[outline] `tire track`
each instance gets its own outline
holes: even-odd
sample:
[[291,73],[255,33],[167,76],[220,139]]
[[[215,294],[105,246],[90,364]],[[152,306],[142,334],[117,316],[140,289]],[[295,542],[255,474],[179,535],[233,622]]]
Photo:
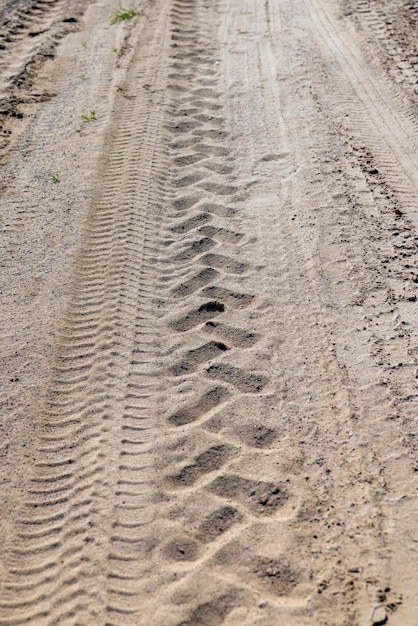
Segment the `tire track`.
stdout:
[[[173,624],[222,624],[232,610],[246,610],[268,598],[271,603],[300,603],[300,599],[288,600],[304,576],[283,560],[269,558],[262,540],[256,541],[248,558],[240,555],[246,538],[254,545],[254,533],[264,535],[269,522],[294,514],[295,500],[284,486],[285,478],[259,479],[249,470],[254,454],[264,454],[274,443],[277,434],[257,415],[263,393],[269,394],[270,379],[265,371],[258,371],[256,349],[264,339],[256,325],[267,304],[264,298],[246,287],[247,280],[253,280],[258,266],[248,260],[248,250],[255,241],[243,229],[240,211],[245,193],[235,164],[239,156],[234,150],[225,114],[225,94],[216,43],[219,5],[211,7],[210,14],[202,2],[184,2],[174,1],[171,16],[173,42],[170,113],[174,122],[168,126],[170,173],[166,185],[171,224],[166,234],[167,266],[164,276],[167,330],[167,349],[164,361],[168,387],[164,407],[164,444],[158,448],[159,469],[163,476],[160,485],[163,507],[159,535],[164,537],[163,545],[154,547],[153,556],[156,573],[155,591],[160,605],[154,614],[154,623],[166,620]],[[231,413],[241,424],[233,434],[229,426]],[[173,298],[177,313],[172,314]],[[267,524],[261,531],[260,519]]]
[[[352,503],[359,499],[358,481],[367,482],[369,514],[374,520],[375,535],[371,537],[365,524],[362,528],[363,542],[374,556],[364,566],[364,576],[347,583],[357,587],[356,600],[346,606],[347,616],[351,606],[355,611],[349,619],[358,622],[366,613],[384,615],[385,620],[401,624],[412,618],[414,599],[410,581],[400,573],[399,541],[405,531],[393,504],[399,491],[393,476],[404,476],[404,488],[408,493],[415,481],[410,469],[415,446],[410,447],[402,433],[410,429],[410,415],[413,411],[414,396],[400,400],[405,389],[413,390],[416,385],[412,378],[411,346],[408,327],[401,321],[408,306],[413,307],[415,285],[410,282],[414,276],[408,272],[408,248],[414,235],[414,171],[408,165],[408,154],[417,138],[403,108],[383,89],[379,74],[373,76],[369,66],[361,62],[358,47],[333,16],[334,6],[322,4],[309,12],[313,25],[319,19],[327,22],[329,31],[314,28],[306,37],[299,56],[294,55],[288,77],[302,72],[294,81],[287,79],[298,95],[300,117],[312,136],[306,153],[312,155],[306,164],[305,176],[299,181],[310,210],[306,210],[303,199],[290,211],[291,221],[298,223],[299,229],[307,229],[321,259],[316,280],[324,309],[320,316],[329,336],[328,344],[338,366],[341,388],[347,396],[346,403],[352,413],[334,418],[366,443],[363,452],[353,445],[358,467],[367,467],[368,480],[364,481],[359,475],[344,488],[345,475],[339,478],[339,492],[332,495],[333,505],[337,511],[339,493],[346,493]],[[398,161],[398,122],[408,138],[403,162]],[[377,87],[381,90],[381,100],[389,112],[372,116]],[[288,6],[295,27],[307,18]],[[326,577],[327,589],[319,587],[324,601],[333,576]],[[393,464],[387,460],[388,448],[399,455]],[[312,112],[306,113],[307,93],[312,97]],[[393,244],[399,236],[399,251],[392,256]],[[347,533],[351,514],[347,512],[344,523]],[[341,36],[344,41],[340,48],[334,44]],[[387,270],[380,258],[390,262]],[[403,253],[407,264],[401,268]],[[329,58],[329,47],[336,53]],[[404,321],[413,315],[411,308]],[[338,554],[343,554],[343,539]],[[398,381],[391,386],[392,375]],[[349,541],[348,552],[355,547]],[[292,237],[299,231],[292,228]],[[412,558],[403,553],[403,560]],[[356,523],[362,525],[359,514]],[[332,64],[338,60],[338,69]]]
[[[409,429],[416,402],[410,375],[416,365],[412,334],[402,326],[403,314],[415,300],[415,232],[404,206],[412,203],[416,177],[409,171],[414,140],[400,108],[394,116],[396,132],[385,130],[393,101],[383,97],[376,121],[371,114],[383,88],[375,76],[370,89],[359,57],[318,4],[248,0],[160,0],[153,5],[123,89],[114,103],[117,116],[109,129],[100,168],[58,340],[47,407],[42,420],[39,453],[0,600],[0,623],[133,625],[271,624],[344,626],[384,615],[382,622],[402,605],[402,595],[386,564],[395,562],[391,528],[407,517],[412,496],[410,443],[397,418]],[[395,189],[381,172],[389,168],[388,146],[400,157],[396,168],[403,189]],[[335,120],[329,116],[329,103],[337,104]],[[349,128],[370,139],[369,148]],[[400,154],[406,136],[407,154]],[[394,301],[405,308],[395,313]]]
[[82,0],[75,0],[70,3],[59,0],[38,0],[20,3],[14,3],[0,11],[0,50],[4,60],[0,62],[0,149],[2,153],[6,150],[22,119],[27,116],[27,105],[46,101],[55,95],[47,83],[42,87],[36,79],[45,60],[53,58],[57,44],[65,35],[78,29],[80,18],[87,6]]
[[[341,68],[338,80],[341,84],[341,92],[346,92],[352,121],[356,120],[356,126],[362,134],[373,129],[375,149],[379,146],[379,156],[385,167],[387,176],[389,180],[393,156],[402,169],[405,188],[413,197],[418,191],[418,180],[413,156],[416,152],[416,134],[410,120],[403,110],[395,105],[388,91],[383,89],[381,84],[382,78],[373,75],[361,58],[360,50],[355,46],[349,45],[344,36],[342,30],[337,27],[334,19],[331,14],[326,15],[320,3],[311,3],[310,15],[317,25],[320,34],[325,44]],[[357,100],[365,104],[360,113],[355,104]],[[347,90],[347,85],[342,85],[347,79],[351,89]],[[368,112],[365,120],[363,111]],[[399,184],[398,179],[394,184]]]
[[[358,35],[361,40],[362,47],[367,54],[379,68],[383,69],[392,83],[392,87],[406,99],[410,100],[409,105],[416,105],[417,94],[416,89],[416,69],[417,49],[415,33],[416,29],[418,14],[416,5],[407,1],[394,3],[390,2],[378,3],[360,0],[343,7],[344,15],[354,23]],[[410,120],[414,123],[415,116],[412,112]]]
[[[172,196],[173,208],[178,211],[166,245],[177,247],[173,235],[181,235],[180,246],[185,242],[184,233],[187,233],[188,246],[170,259],[170,263],[182,264],[186,273],[195,272],[193,261],[205,265],[205,269],[171,288],[173,294],[184,301],[190,296],[195,300],[198,290],[201,296],[207,296],[212,299],[183,317],[179,316],[170,323],[178,332],[187,332],[208,319],[206,328],[216,328],[210,314],[226,312],[228,306],[245,307],[254,299],[254,295],[237,293],[216,284],[230,275],[241,275],[249,270],[246,264],[235,260],[230,256],[207,250],[221,250],[223,243],[237,246],[243,238],[243,234],[227,227],[212,224],[218,215],[226,217],[234,215],[234,196],[238,189],[231,183],[234,179],[232,163],[233,158],[228,149],[223,145],[228,136],[223,128],[224,118],[211,112],[221,110],[220,94],[216,89],[215,72],[210,67],[214,65],[208,35],[197,31],[196,26],[199,22],[198,8],[191,3],[175,3],[172,12],[173,44],[174,50],[181,43],[181,53],[174,52],[170,87],[177,94],[171,105],[174,119],[187,117],[187,121],[177,122],[167,128],[175,140],[172,144],[174,166],[171,187],[186,192]],[[229,350],[229,346],[221,342],[211,341],[189,352],[185,361],[199,359],[200,366],[217,353]],[[216,203],[216,196],[228,196],[231,206]],[[194,193],[197,186],[207,193],[196,195],[187,193],[189,189]],[[242,335],[244,331],[233,328],[228,333]],[[212,140],[212,144],[201,144],[202,140]],[[179,368],[183,369],[186,363],[180,361]],[[206,51],[196,59],[196,52]],[[224,161],[219,162],[213,159],[224,157]],[[194,84],[203,85],[193,88],[189,87]],[[211,223],[202,227],[202,221]],[[178,73],[179,68],[188,73]],[[206,100],[196,100],[195,95]],[[197,239],[202,234],[207,236]]]
[[156,277],[154,259],[158,256],[162,175],[160,136],[162,107],[159,92],[142,92],[142,85],[152,85],[156,90],[165,79],[164,49],[166,33],[163,14],[142,34],[150,55],[133,62],[130,80],[141,89],[141,97],[119,96],[116,105],[121,115],[107,133],[112,146],[97,182],[97,192],[85,226],[82,246],[75,263],[73,279],[59,337],[47,408],[42,420],[39,451],[14,550],[8,558],[8,575],[1,595],[0,620],[2,624],[108,623],[127,624],[138,608],[139,581],[144,569],[144,529],[154,516],[151,504],[152,464],[152,444],[156,387],[154,372],[155,342],[153,301]]

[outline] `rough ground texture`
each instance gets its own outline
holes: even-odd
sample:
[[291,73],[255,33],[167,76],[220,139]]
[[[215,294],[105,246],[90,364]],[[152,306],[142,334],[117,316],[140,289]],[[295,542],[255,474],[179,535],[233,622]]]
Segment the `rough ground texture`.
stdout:
[[[135,18],[110,26],[111,1],[68,0],[0,2],[0,91],[2,356],[0,624],[131,626],[344,626],[417,626],[418,516],[417,478],[418,342],[418,172],[416,4],[407,0],[134,0]],[[81,120],[93,110],[96,120]]]

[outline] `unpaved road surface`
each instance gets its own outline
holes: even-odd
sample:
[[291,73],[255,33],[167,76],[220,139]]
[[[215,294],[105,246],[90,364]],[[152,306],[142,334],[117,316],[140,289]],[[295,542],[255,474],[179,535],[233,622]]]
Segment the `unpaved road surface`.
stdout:
[[417,6],[409,0],[134,0],[135,17],[110,26],[111,1],[5,0],[0,5],[0,88],[2,360],[0,624],[132,626],[344,626],[417,626],[418,518],[417,480],[418,338]]

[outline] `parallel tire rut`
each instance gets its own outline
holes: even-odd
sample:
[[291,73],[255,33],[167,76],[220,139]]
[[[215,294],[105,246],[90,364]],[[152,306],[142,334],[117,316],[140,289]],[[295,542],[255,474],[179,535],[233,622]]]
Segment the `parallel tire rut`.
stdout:
[[[43,417],[38,459],[19,531],[19,548],[10,557],[8,578],[2,592],[0,618],[3,624],[107,623],[126,624],[126,616],[135,611],[137,591],[128,592],[142,571],[141,528],[152,520],[152,509],[149,505],[152,460],[149,451],[152,435],[154,398],[156,391],[154,368],[153,305],[156,278],[153,261],[157,254],[162,173],[160,166],[161,107],[155,107],[152,92],[144,99],[119,97],[120,120],[109,131],[113,146],[104,164],[104,176],[97,181],[97,193],[84,229],[84,240],[76,262],[67,310],[62,321],[47,408]],[[132,82],[159,84],[164,78],[164,64],[159,64],[164,44],[164,17],[159,17],[161,25],[147,43],[154,56],[133,66]]]
[[61,0],[25,0],[21,2],[10,2],[0,9],[0,162],[7,153],[16,138],[18,127],[17,122],[28,116],[27,106],[44,102],[51,99],[54,95],[47,83],[40,87],[39,84],[34,88],[38,74],[46,60],[53,58],[59,41],[66,35],[77,30],[82,15],[87,6],[84,0],[72,0],[68,3]]

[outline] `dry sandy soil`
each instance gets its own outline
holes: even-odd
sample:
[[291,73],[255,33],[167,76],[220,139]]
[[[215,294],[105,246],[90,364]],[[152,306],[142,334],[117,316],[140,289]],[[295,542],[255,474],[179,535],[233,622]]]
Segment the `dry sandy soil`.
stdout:
[[[134,18],[111,26],[109,16],[118,4],[111,0],[0,0],[1,360],[0,498],[1,506],[0,625],[137,626],[418,626],[418,515],[418,331],[417,6],[413,0],[133,0]],[[96,120],[81,120],[93,110]]]

